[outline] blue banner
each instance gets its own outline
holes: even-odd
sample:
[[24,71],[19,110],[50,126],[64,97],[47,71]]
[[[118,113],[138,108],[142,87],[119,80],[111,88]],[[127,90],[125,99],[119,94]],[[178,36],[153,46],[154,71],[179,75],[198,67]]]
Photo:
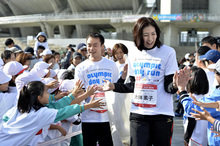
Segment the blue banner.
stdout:
[[160,14],[153,14],[153,19],[156,20],[164,20],[177,21],[182,20],[182,14],[164,14],[166,15]]

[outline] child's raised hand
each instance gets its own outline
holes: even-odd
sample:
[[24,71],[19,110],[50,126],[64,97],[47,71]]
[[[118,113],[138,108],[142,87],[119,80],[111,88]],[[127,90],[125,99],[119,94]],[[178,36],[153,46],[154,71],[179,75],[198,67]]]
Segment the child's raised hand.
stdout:
[[97,92],[97,87],[98,89],[97,85],[93,85],[90,87],[89,85],[86,91],[87,95],[90,96],[94,94],[95,92],[96,90]]
[[215,132],[213,128],[210,128],[211,132],[212,133],[214,133],[217,134],[212,137],[220,137],[220,133],[216,131]]
[[72,93],[75,98],[78,94],[79,93],[83,91],[82,87],[85,85],[81,83],[83,82],[79,80],[76,82],[76,83],[74,88],[72,92]]
[[206,120],[210,117],[211,117],[210,113],[202,107],[200,108],[205,112],[201,112],[195,109],[191,109],[194,111],[197,113],[199,114],[191,113],[190,114],[197,120]]
[[91,108],[101,108],[102,110],[102,106],[105,106],[105,103],[103,102],[99,102],[103,99],[95,100],[94,101],[95,95],[93,95],[91,100],[89,104],[91,105]]
[[56,80],[52,81],[45,85],[49,88],[54,88],[58,86],[59,84],[60,83]]

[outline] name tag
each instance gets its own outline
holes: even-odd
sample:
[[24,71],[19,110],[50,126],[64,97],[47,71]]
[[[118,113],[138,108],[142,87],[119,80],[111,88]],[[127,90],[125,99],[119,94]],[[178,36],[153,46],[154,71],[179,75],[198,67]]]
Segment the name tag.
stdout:
[[105,94],[104,92],[99,92],[95,94],[95,96],[94,100],[97,100],[102,99],[101,102],[103,102],[105,105],[106,106],[102,106],[102,110],[101,108],[91,108],[90,111],[94,111],[99,113],[103,113],[107,111],[106,101]]
[[156,107],[157,97],[157,85],[149,84],[136,83],[135,86],[135,88],[132,102],[135,106],[147,108],[151,108]]

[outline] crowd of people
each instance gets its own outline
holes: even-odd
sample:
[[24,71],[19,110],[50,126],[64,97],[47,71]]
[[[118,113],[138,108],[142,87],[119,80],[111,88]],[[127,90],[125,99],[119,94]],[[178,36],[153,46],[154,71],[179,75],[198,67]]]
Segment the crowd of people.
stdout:
[[[192,52],[188,53],[178,62],[176,58],[176,53],[174,49],[163,44],[160,40],[160,29],[156,23],[152,18],[142,17],[135,23],[133,31],[133,37],[134,43],[137,49],[136,53],[128,56],[129,50],[127,44],[117,43],[111,48],[106,48],[105,43],[105,39],[100,33],[93,33],[88,35],[86,39],[86,44],[80,42],[77,46],[73,44],[67,45],[67,50],[61,54],[49,48],[46,35],[43,31],[38,33],[34,47],[21,48],[10,38],[5,41],[6,48],[1,55],[0,64],[0,145],[36,145],[43,142],[55,139],[58,137],[69,135],[77,131],[82,130],[82,134],[75,135],[70,138],[66,138],[55,145],[94,146],[113,146],[114,142],[112,136],[111,125],[109,120],[107,96],[106,91],[111,91],[119,93],[133,93],[131,98],[130,121],[130,145],[135,146],[149,145],[160,146],[167,146],[171,145],[173,129],[173,116],[183,116],[184,120],[184,145],[220,145],[220,111],[219,113],[220,106],[219,102],[220,98],[219,88],[220,80],[220,46],[216,37],[208,36],[201,40],[201,45],[196,52]],[[173,100],[173,94],[177,94],[179,98],[179,102],[174,115]],[[117,102],[117,96],[114,100]]]

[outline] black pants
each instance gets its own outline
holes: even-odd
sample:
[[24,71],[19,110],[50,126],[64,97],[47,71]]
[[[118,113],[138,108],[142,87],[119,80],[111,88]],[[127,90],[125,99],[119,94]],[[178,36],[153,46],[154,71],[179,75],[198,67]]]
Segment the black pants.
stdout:
[[96,146],[98,140],[99,146],[113,146],[113,143],[110,128],[109,122],[97,123],[88,123],[82,122],[82,128],[83,140],[84,146]]
[[153,146],[151,145],[158,146],[171,146],[172,135],[173,131],[173,118],[172,116],[158,115],[148,116],[150,115],[141,115],[133,113],[131,113],[130,116],[130,128],[131,142],[131,146]]

